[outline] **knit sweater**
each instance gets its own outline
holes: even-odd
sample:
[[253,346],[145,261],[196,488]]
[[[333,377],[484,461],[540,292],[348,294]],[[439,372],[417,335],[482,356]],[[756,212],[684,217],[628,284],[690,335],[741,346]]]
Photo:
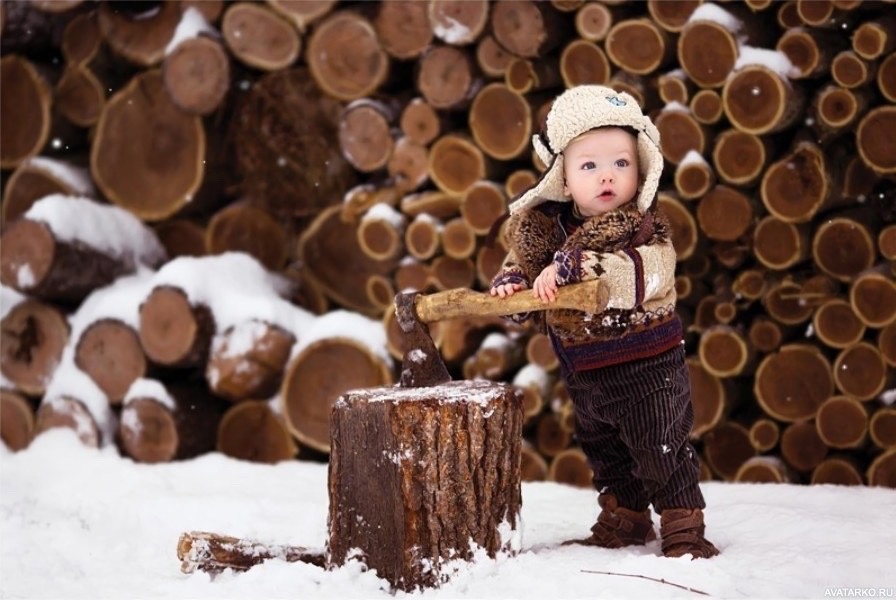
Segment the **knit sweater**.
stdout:
[[[670,225],[657,213],[641,214],[633,201],[613,211],[584,219],[577,218],[573,213],[573,203],[547,201],[514,214],[508,223],[507,237],[510,247],[502,268],[492,281],[492,286],[508,283],[518,283],[528,287],[549,263],[556,263],[558,286],[599,278],[609,286],[609,301],[606,309],[598,315],[575,310],[551,309],[544,311],[544,321],[558,357],[567,371],[582,371],[658,355],[682,342],[682,327],[675,311],[676,296],[674,282],[676,255],[670,239]],[[529,313],[511,316],[515,321],[524,321],[534,315]]]

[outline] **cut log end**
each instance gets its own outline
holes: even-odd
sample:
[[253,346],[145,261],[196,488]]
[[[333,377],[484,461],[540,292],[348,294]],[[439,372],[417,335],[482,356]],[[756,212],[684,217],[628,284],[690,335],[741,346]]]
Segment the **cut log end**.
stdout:
[[136,398],[128,402],[122,412],[119,434],[124,452],[136,461],[144,463],[157,463],[168,462],[176,458],[179,442],[176,423],[172,410],[150,398]]
[[81,400],[66,397],[43,400],[37,411],[34,432],[35,437],[48,430],[55,428],[66,428],[75,432],[80,442],[89,447],[98,448],[103,441],[101,431],[93,416]]
[[42,396],[61,359],[63,350],[69,340],[69,327],[64,316],[57,308],[33,299],[26,299],[9,310],[0,324],[2,340],[2,355],[0,365],[3,377],[14,384],[18,389],[29,395]]
[[0,239],[0,276],[4,285],[26,293],[33,288],[38,288],[51,271],[56,253],[56,241],[48,225],[42,222],[28,219],[19,219],[8,226]]
[[140,321],[139,336],[141,344],[148,358],[160,364],[172,366],[198,365],[205,358],[214,328],[214,323],[210,312],[206,307],[192,306],[185,292],[173,286],[159,286],[154,289],[140,307],[139,314]]
[[358,14],[350,12],[336,12],[317,24],[309,40],[306,57],[311,73],[322,89],[331,95],[342,100],[352,100],[369,95],[386,80],[389,70],[388,56],[377,39],[376,31],[370,22]]
[[238,2],[230,5],[222,20],[221,31],[224,39],[234,56],[249,66],[268,71],[286,68],[296,60],[301,50],[301,40],[295,27],[264,5],[245,2]]
[[830,363],[819,350],[807,345],[795,344],[782,347],[777,353],[766,355],[755,372],[754,393],[760,405],[768,415],[781,421],[790,422],[812,418],[821,404],[834,393],[834,384]]
[[271,464],[292,459],[298,454],[299,450],[283,420],[272,408],[267,401],[246,401],[233,406],[226,412],[218,426],[216,447],[219,452],[236,459]]
[[208,37],[197,37],[180,42],[174,50],[166,56],[163,66],[165,87],[175,104],[188,113],[199,115],[208,115],[220,106],[229,88],[231,76],[228,56],[220,43]]
[[24,449],[30,444],[35,428],[35,412],[33,406],[19,393],[4,389],[0,391],[0,438],[7,448],[15,452]]
[[75,364],[95,382],[112,404],[120,404],[132,383],[146,374],[148,365],[137,334],[131,326],[117,319],[105,318],[94,322],[84,330],[77,342],[75,350]]

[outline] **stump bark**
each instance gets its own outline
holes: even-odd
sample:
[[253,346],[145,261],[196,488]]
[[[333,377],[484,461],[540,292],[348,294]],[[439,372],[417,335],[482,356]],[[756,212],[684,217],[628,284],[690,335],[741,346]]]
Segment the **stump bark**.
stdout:
[[425,388],[385,387],[347,392],[333,407],[331,423],[332,448],[329,466],[329,516],[328,565],[342,566],[358,551],[363,561],[396,588],[407,591],[423,587],[437,587],[450,577],[451,560],[471,560],[478,546],[493,557],[501,553],[515,554],[520,548],[520,440],[522,424],[521,394],[505,384],[461,381]]

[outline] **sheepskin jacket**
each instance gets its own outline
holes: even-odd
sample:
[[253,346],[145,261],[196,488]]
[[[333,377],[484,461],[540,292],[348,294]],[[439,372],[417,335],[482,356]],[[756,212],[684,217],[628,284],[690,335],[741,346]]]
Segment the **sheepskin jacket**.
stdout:
[[670,239],[670,225],[656,212],[641,213],[633,201],[613,211],[584,219],[574,216],[572,202],[547,201],[515,213],[507,224],[508,255],[491,284],[518,283],[528,288],[544,268],[553,261],[558,267],[557,283],[561,286],[585,280],[602,279],[609,287],[609,303],[600,315],[565,309],[550,309],[541,313],[528,313],[511,317],[517,321],[523,321],[531,317],[542,318],[560,360],[567,371],[581,371],[657,355],[682,342],[682,326],[675,312],[676,297],[674,283],[676,255]]

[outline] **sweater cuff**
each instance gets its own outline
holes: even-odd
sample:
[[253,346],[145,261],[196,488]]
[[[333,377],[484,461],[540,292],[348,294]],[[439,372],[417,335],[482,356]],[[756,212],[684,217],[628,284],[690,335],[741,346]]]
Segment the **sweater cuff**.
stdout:
[[514,284],[519,284],[527,288],[530,287],[529,281],[521,271],[515,270],[506,270],[498,273],[493,279],[491,283],[492,288],[509,283]]
[[582,249],[577,247],[567,250],[558,250],[553,257],[553,261],[557,268],[556,283],[559,285],[567,285],[572,283],[576,283],[582,280]]

